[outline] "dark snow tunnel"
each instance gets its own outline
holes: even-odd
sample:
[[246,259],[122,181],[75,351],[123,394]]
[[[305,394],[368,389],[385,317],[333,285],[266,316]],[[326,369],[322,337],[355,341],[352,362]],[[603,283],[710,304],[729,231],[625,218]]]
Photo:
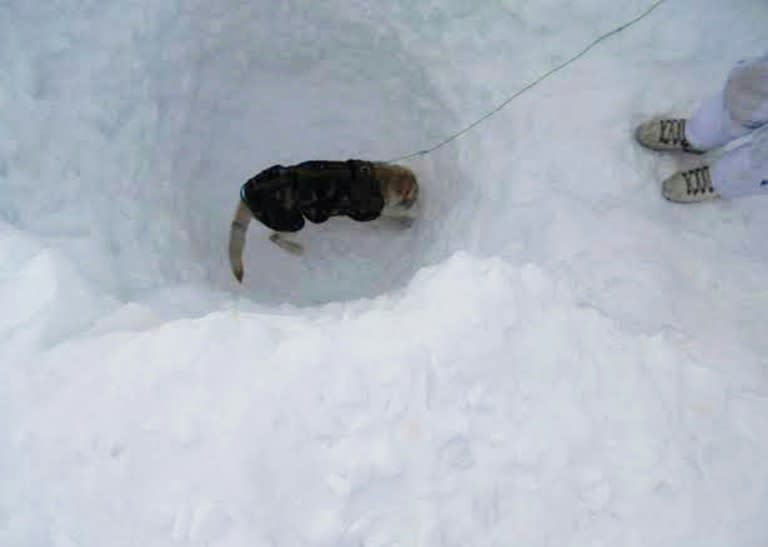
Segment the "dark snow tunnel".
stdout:
[[[485,152],[476,140],[466,139],[405,163],[419,175],[422,217],[407,231],[379,222],[362,224],[344,218],[310,226],[299,235],[306,250],[304,257],[289,256],[267,240],[268,231],[255,222],[250,227],[245,256],[246,280],[239,288],[229,270],[226,249],[229,226],[243,181],[277,162],[286,165],[312,159],[387,161],[429,147],[462,127],[496,100],[480,80],[467,78],[462,69],[486,51],[468,24],[467,36],[451,48],[468,52],[466,60],[441,62],[431,44],[441,43],[446,31],[430,21],[443,13],[405,2],[384,6],[367,1],[344,7],[290,0],[278,3],[225,1],[214,4],[159,2],[150,7],[105,4],[15,5],[19,25],[47,20],[51,40],[28,43],[9,40],[4,56],[18,90],[16,127],[29,129],[14,136],[15,156],[39,158],[35,163],[16,162],[8,178],[11,189],[18,185],[21,199],[8,201],[1,212],[15,225],[56,241],[53,247],[68,254],[85,281],[120,299],[137,299],[148,291],[192,287],[246,296],[255,303],[308,305],[376,296],[405,285],[416,271],[459,250],[494,250],[488,238],[508,237],[488,228],[492,218],[503,223],[500,194],[506,192],[502,177],[476,182],[468,165],[483,161]],[[515,39],[503,26],[498,35]],[[444,8],[460,12],[464,7],[450,4]],[[109,24],[97,26],[88,23],[95,18]],[[498,60],[506,66],[506,54],[501,49]],[[493,20],[494,11],[478,15]],[[487,167],[495,175],[502,168]]]
[[[300,2],[220,7],[215,16],[203,9],[190,12],[177,25],[178,35],[164,36],[159,56],[147,51],[157,116],[153,173],[135,184],[155,186],[158,173],[168,173],[163,195],[150,191],[149,198],[164,201],[162,208],[172,217],[179,249],[187,248],[183,254],[167,248],[158,259],[175,262],[158,268],[164,272],[186,272],[187,280],[200,280],[228,290],[235,286],[226,261],[226,240],[240,185],[255,173],[278,162],[286,165],[310,159],[364,158],[378,161],[414,151],[443,136],[455,122],[419,59],[406,50],[395,31],[372,21],[350,21],[348,15],[322,10],[307,13]],[[267,240],[268,231],[258,223],[251,223],[246,250],[244,291],[257,302],[307,304],[374,296],[404,284],[417,269],[439,259],[457,248],[461,225],[455,205],[461,192],[458,160],[452,150],[408,162],[421,180],[423,217],[407,231],[382,222],[359,224],[347,219],[333,219],[322,225],[309,225],[299,236],[307,251],[301,258],[288,255]],[[268,34],[259,25],[254,33],[253,21],[270,21]],[[176,267],[183,255],[187,262],[183,271]]]

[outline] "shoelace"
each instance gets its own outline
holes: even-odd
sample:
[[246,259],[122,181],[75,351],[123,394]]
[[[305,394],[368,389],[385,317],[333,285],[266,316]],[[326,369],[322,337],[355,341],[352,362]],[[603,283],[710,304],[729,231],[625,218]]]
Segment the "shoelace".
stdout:
[[705,194],[715,192],[711,182],[709,166],[701,167],[682,172],[682,175],[685,181],[687,194],[692,195]]
[[686,119],[667,119],[665,120],[660,120],[660,133],[659,140],[664,144],[677,146],[681,146],[685,151],[691,148],[685,136],[686,123]]

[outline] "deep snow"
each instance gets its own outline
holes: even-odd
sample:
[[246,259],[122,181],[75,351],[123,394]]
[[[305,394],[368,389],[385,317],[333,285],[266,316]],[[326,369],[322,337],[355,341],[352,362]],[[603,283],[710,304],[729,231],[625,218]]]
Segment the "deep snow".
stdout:
[[251,229],[244,287],[236,287],[226,265],[225,242],[240,183],[265,166],[308,159],[391,158],[427,147],[482,115],[512,92],[648,7],[648,0],[338,1],[76,1],[0,2],[0,420],[0,546],[286,546],[290,545],[761,546],[768,543],[768,386],[766,200],[756,198],[691,207],[672,206],[659,197],[658,184],[680,161],[638,149],[630,135],[635,124],[656,112],[685,113],[720,84],[735,60],[766,51],[768,4],[758,0],[669,0],[649,18],[604,44],[458,141],[411,163],[423,184],[424,216],[410,231],[334,221],[301,235],[309,251],[301,260],[285,255]]

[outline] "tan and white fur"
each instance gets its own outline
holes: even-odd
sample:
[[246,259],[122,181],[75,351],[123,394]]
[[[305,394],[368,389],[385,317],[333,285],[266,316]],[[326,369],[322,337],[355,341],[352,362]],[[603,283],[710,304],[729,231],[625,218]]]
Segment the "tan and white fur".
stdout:
[[[408,226],[417,216],[416,204],[419,193],[419,187],[415,174],[409,169],[403,166],[383,163],[374,163],[375,178],[379,183],[384,202],[380,218],[396,220],[404,226]],[[237,206],[231,225],[228,251],[231,270],[238,282],[242,282],[244,275],[244,269],[242,259],[248,227],[253,218],[252,213],[241,199]],[[304,249],[302,245],[296,241],[297,233],[272,232],[268,239],[284,250],[295,255],[301,255]]]

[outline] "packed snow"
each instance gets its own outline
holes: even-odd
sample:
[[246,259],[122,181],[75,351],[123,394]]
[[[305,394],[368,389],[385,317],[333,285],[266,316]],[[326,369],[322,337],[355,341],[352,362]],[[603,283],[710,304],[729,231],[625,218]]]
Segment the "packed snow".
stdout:
[[285,255],[254,225],[248,235],[245,284],[235,284],[226,261],[226,238],[242,182],[267,166],[316,159],[391,159],[431,146],[485,114],[517,90],[650,6],[650,0],[490,0],[220,1],[0,1],[0,461],[0,545],[9,547],[302,546],[758,547],[768,544],[768,294],[767,200],[758,198],[685,207],[667,203],[659,196],[659,181],[690,159],[652,154],[633,143],[633,126],[658,112],[685,115],[720,85],[734,62],[768,50],[768,4],[761,0],[667,0],[645,20],[613,37],[467,134],[428,156],[408,161],[422,182],[423,216],[408,230],[336,219],[301,233],[304,257]]

